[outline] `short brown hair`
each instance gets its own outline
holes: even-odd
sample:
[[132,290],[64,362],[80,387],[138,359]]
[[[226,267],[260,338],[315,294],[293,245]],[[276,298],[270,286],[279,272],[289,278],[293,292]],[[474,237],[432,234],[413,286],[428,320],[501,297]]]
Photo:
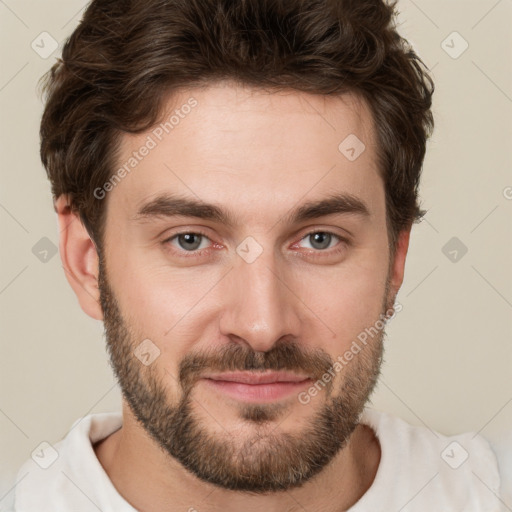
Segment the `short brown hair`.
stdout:
[[105,205],[92,191],[104,184],[114,172],[118,143],[122,132],[138,133],[149,129],[159,121],[165,101],[173,91],[226,79],[265,89],[291,89],[325,95],[337,95],[353,91],[368,102],[376,128],[378,164],[385,184],[388,229],[393,247],[398,233],[424,214],[418,204],[418,187],[427,141],[434,127],[431,104],[434,85],[422,61],[395,29],[396,1],[390,4],[377,0],[92,0],[81,22],[66,42],[60,59],[44,77],[43,90],[47,99],[41,125],[41,158],[51,182],[54,197],[69,193],[72,209],[78,213],[98,248],[102,246]]

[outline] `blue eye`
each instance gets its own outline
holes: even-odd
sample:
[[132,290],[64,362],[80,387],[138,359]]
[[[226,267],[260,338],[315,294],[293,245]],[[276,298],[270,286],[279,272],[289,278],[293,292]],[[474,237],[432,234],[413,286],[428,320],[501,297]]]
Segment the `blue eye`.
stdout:
[[309,240],[313,248],[321,251],[327,249],[331,248],[331,242],[335,239],[340,240],[340,237],[332,233],[324,231],[315,231],[317,232],[312,232],[306,235],[302,240]]
[[301,240],[309,240],[311,244],[313,249],[317,249],[321,251],[331,248],[331,242],[335,239],[341,239],[333,233],[329,233],[328,231],[315,231],[308,234]]
[[[337,254],[346,251],[349,242],[343,238],[336,234],[328,231],[317,230],[309,233],[302,237],[300,241],[293,246],[308,249],[302,256],[310,258],[323,258]],[[180,233],[177,233],[163,241],[162,243],[170,252],[179,257],[198,257],[205,256],[213,247],[222,248],[217,244],[213,243],[205,233],[192,231],[184,231]],[[303,247],[306,242],[309,246]]]
[[[207,243],[206,246],[201,246],[205,240],[209,240],[207,236],[201,233],[191,232],[182,232],[184,233],[179,233],[166,240],[164,243],[169,243],[178,248],[186,252],[194,252],[205,248],[209,245]],[[172,243],[176,241],[176,244]]]

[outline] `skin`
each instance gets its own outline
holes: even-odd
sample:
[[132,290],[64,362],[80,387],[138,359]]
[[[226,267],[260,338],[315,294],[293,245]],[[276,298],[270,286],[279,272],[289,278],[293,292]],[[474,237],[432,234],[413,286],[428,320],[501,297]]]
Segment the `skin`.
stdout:
[[[175,404],[181,395],[176,380],[179,362],[188,354],[217,349],[235,343],[259,352],[268,352],[283,337],[294,339],[307,350],[321,349],[334,360],[349,348],[358,335],[380,317],[383,301],[391,304],[402,283],[411,228],[400,233],[393,259],[387,234],[384,185],[376,165],[375,132],[369,109],[354,96],[328,97],[293,91],[268,93],[223,82],[205,88],[182,91],[168,99],[169,113],[193,96],[199,104],[108,194],[104,252],[109,283],[135,340],[151,339],[161,352],[150,368],[162,378],[169,401]],[[371,428],[359,424],[345,446],[319,475],[302,486],[278,493],[250,494],[222,488],[197,478],[161,449],[135,417],[123,399],[123,427],[94,447],[97,457],[120,494],[136,508],[145,512],[189,510],[227,511],[342,511],[353,505],[371,487],[380,459],[380,446]],[[60,251],[66,275],[84,311],[94,319],[103,320],[98,287],[98,253],[82,224],[69,208],[66,195],[55,200],[61,228]],[[257,425],[241,424],[238,404],[199,382],[193,390],[197,416],[213,436],[230,431],[235,448]],[[237,223],[230,227],[216,221],[186,217],[137,217],[141,207],[164,191],[215,204],[232,212]],[[309,201],[324,199],[335,192],[353,195],[365,204],[370,215],[346,213],[324,216],[294,224],[282,220],[295,208]],[[282,412],[267,428],[300,435],[328,398],[322,391],[305,407],[294,397],[281,400]],[[337,148],[349,134],[356,134],[367,148],[355,161],[349,161]],[[147,140],[148,133],[122,136],[119,157],[120,166]],[[191,256],[172,235],[199,232],[207,236],[201,243],[202,254]],[[262,253],[250,265],[236,253],[237,246],[250,235],[262,247]],[[336,235],[327,249],[315,249],[308,234],[327,231]],[[339,390],[344,377],[341,371],[333,382]]]

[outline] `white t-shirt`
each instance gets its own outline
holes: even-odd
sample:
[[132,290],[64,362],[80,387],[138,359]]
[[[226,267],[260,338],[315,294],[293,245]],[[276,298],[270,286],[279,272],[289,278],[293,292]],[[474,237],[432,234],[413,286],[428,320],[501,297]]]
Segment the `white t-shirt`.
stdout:
[[[381,445],[381,459],[374,482],[365,494],[348,512],[501,512],[508,509],[500,496],[500,474],[496,457],[488,442],[480,435],[468,433],[447,437],[423,427],[413,426],[389,414],[366,408],[361,421],[373,429]],[[89,415],[75,422],[66,437],[54,445],[43,445],[19,470],[16,480],[14,511],[19,512],[122,512],[137,512],[116,490],[94,453],[92,444],[106,437],[122,426],[122,413],[103,413]]]

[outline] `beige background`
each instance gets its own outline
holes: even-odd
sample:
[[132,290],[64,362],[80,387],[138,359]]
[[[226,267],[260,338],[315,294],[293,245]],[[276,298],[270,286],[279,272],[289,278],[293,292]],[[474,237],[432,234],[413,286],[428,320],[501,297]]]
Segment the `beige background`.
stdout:
[[[428,148],[421,197],[429,212],[424,222],[414,227],[403,289],[398,298],[404,309],[389,326],[383,375],[373,399],[374,406],[446,434],[475,430],[492,439],[511,431],[512,408],[512,0],[446,1],[400,0],[400,30],[411,42],[432,72],[437,86],[434,109],[436,129]],[[36,92],[36,81],[52,64],[60,48],[45,60],[31,48],[31,42],[45,31],[61,44],[77,24],[85,3],[77,0],[35,2],[26,0],[0,1],[1,67],[0,89],[1,129],[1,177],[0,206],[1,244],[0,291],[1,325],[0,390],[0,511],[3,498],[11,487],[14,472],[42,441],[56,442],[65,435],[74,420],[89,413],[119,409],[120,395],[108,365],[102,334],[102,325],[83,314],[64,276],[58,254],[43,264],[31,250],[44,236],[58,245],[58,232],[48,183],[38,155],[38,128],[42,107]],[[455,30],[470,44],[467,50],[456,59],[447,54],[441,43]],[[469,250],[458,262],[450,261],[441,248],[454,236]],[[462,41],[451,35],[447,41],[452,53],[460,50]]]

